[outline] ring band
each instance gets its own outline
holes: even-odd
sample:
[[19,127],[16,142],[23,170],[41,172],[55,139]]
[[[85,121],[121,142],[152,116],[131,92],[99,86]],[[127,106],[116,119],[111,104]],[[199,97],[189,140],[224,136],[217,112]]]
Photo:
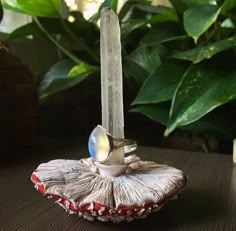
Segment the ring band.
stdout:
[[113,137],[100,125],[96,126],[90,135],[88,144],[89,152],[92,158],[96,160],[97,162],[104,163],[109,157],[111,153],[115,150],[123,147],[124,149],[124,153],[128,153],[134,151],[137,147],[137,145],[135,141],[130,139],[119,138]]
[[[131,152],[137,148],[137,145],[135,141],[130,139],[119,138],[113,137],[109,134],[107,132],[107,135],[109,138],[110,143],[111,147],[112,150],[117,149],[123,147],[124,147],[124,153],[128,153]],[[120,142],[120,144],[116,144],[115,146],[114,141],[116,142]]]

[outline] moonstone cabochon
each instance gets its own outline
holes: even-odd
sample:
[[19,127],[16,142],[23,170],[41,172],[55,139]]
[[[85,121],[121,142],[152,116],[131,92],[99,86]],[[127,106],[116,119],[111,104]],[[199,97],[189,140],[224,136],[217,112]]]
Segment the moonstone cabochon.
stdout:
[[91,157],[97,161],[101,162],[106,160],[109,155],[110,151],[110,144],[106,130],[101,126],[99,125],[95,127],[91,133],[89,138],[88,145],[89,152]]
[[142,161],[137,156],[133,155],[125,158],[125,162],[128,166],[125,174],[115,177],[107,177],[101,176],[92,158],[78,160],[54,160],[41,164],[32,174],[31,179],[35,185],[36,189],[45,195],[56,200],[56,202],[72,214],[75,214],[91,220],[97,219],[103,221],[110,221],[115,222],[126,221],[130,221],[136,218],[143,218],[152,212],[159,210],[168,200],[176,196],[177,193],[183,190],[187,180],[182,171],[175,168],[146,161]]

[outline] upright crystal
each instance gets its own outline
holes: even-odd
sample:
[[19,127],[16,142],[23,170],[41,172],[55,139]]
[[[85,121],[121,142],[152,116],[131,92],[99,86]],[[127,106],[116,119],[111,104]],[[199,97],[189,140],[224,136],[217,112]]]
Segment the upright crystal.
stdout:
[[[101,12],[101,29],[100,27],[101,39],[100,45],[101,53],[101,75],[102,109],[102,126],[107,129],[109,133],[115,137],[124,138],[124,126],[123,103],[123,95],[122,72],[121,50],[120,35],[120,31],[119,20],[116,14],[109,8],[104,8]],[[124,159],[124,153],[122,148],[114,151],[110,160],[109,164],[114,164],[123,163]]]

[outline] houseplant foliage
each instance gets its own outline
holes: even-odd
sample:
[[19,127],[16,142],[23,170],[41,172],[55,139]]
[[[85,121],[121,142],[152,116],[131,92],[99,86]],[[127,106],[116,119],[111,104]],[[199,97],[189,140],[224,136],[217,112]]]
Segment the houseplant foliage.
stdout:
[[[137,95],[131,105],[131,111],[141,113],[153,120],[166,125],[165,135],[168,135],[177,128],[188,130],[199,133],[213,135],[231,140],[236,134],[235,124],[231,120],[235,116],[234,102],[236,95],[236,70],[234,65],[236,40],[235,26],[236,22],[236,0],[219,1],[211,0],[170,0],[173,7],[153,6],[150,1],[142,0],[128,0],[121,9],[117,12],[117,0],[105,0],[101,7],[106,6],[111,7],[118,13],[121,25],[124,80],[129,84],[131,93]],[[47,100],[53,95],[71,88],[91,78],[99,78],[99,30],[97,23],[99,16],[99,12],[86,21],[80,12],[68,12],[67,8],[63,1],[57,0],[46,1],[42,0],[27,1],[23,0],[2,0],[3,7],[28,14],[33,16],[33,22],[15,30],[9,35],[8,40],[29,35],[44,37],[52,41],[66,59],[60,60],[49,70],[40,83],[39,91],[41,100]],[[67,21],[69,13],[76,20],[72,23]]]
[[[166,60],[162,60],[162,65],[147,78],[133,103],[135,107],[133,111],[140,112],[155,120],[167,125],[165,135],[169,135],[173,130],[179,127],[195,131],[217,135],[231,140],[235,135],[235,128],[230,118],[235,112],[232,110],[230,114],[225,112],[225,108],[214,110],[235,99],[236,70],[232,60],[236,58],[235,53],[236,40],[235,27],[235,19],[236,1],[227,1],[222,2],[218,1],[179,1],[171,0],[172,3],[178,16],[177,26],[181,28],[184,37],[180,39],[171,37],[165,38],[168,41],[160,42],[168,50]],[[141,42],[147,46],[159,43],[156,38],[161,31],[156,31],[154,34],[151,29]],[[162,103],[171,101],[170,107],[165,112],[165,121],[161,116],[164,109]],[[225,106],[232,107],[232,104]],[[227,120],[228,124],[224,122]]]

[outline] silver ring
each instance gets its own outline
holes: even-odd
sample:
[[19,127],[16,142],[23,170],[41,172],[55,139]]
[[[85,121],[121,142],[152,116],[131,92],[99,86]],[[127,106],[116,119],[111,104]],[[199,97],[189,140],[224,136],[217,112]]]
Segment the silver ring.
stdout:
[[88,147],[90,155],[92,158],[101,163],[106,161],[109,157],[113,150],[118,149],[123,147],[124,149],[124,153],[128,153],[134,151],[137,147],[137,145],[135,141],[130,139],[126,139],[113,137],[107,132],[105,128],[104,129],[101,125],[97,125],[93,130],[90,135],[88,143]]

